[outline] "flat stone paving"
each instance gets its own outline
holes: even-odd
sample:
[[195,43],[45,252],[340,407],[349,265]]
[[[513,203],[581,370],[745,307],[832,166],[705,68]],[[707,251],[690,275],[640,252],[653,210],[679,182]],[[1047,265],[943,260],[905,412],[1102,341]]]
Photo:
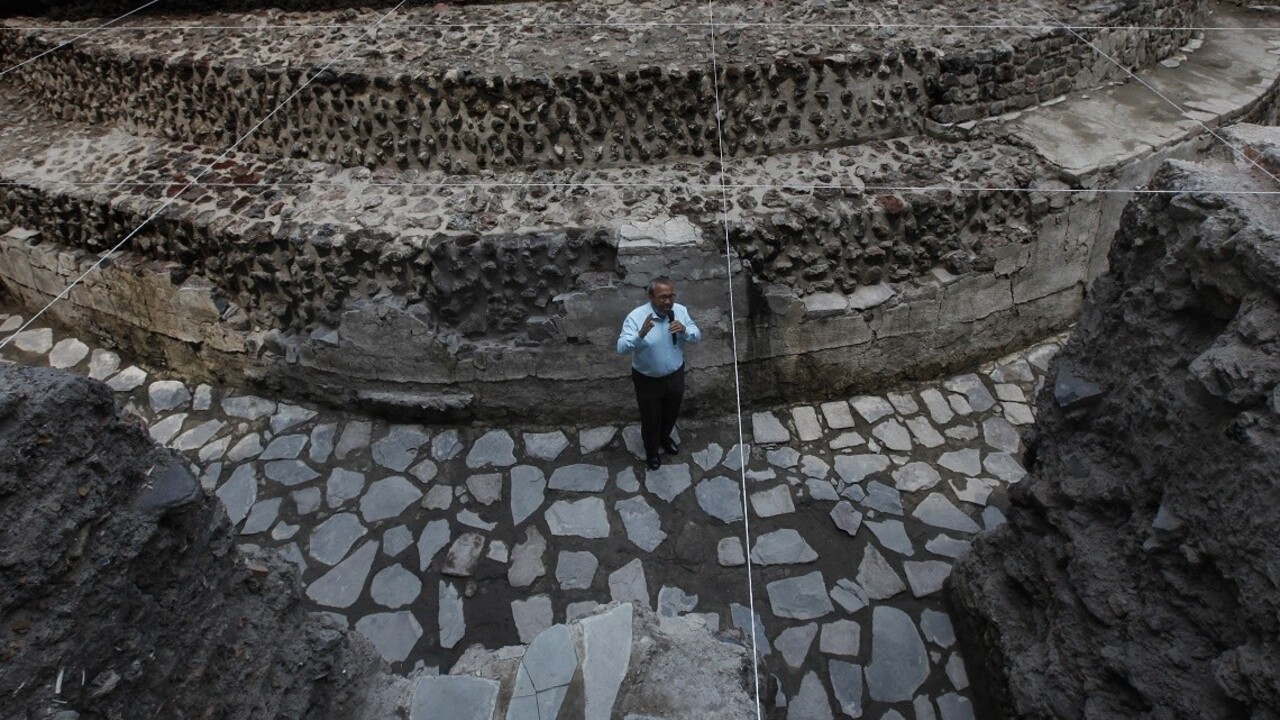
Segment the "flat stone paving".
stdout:
[[[1033,400],[1060,337],[965,374],[880,395],[749,413],[746,471],[753,537],[744,548],[736,424],[729,418],[682,427],[682,452],[656,472],[646,472],[634,451],[636,427],[448,428],[398,424],[168,378],[46,326],[22,333],[0,353],[3,361],[65,367],[107,382],[156,439],[189,457],[207,490],[220,497],[246,545],[276,548],[300,569],[308,603],[367,636],[395,669],[448,668],[473,643],[492,648],[521,643],[612,600],[633,600],[669,614],[698,614],[712,629],[750,628],[745,563],[754,563],[758,652],[780,688],[766,703],[789,706],[790,718],[883,717],[972,718],[966,671],[939,591],[955,558],[966,550],[973,534],[1003,524],[1007,487],[1022,480],[1020,428],[1032,422]],[[0,330],[16,330],[21,317],[0,312]]]

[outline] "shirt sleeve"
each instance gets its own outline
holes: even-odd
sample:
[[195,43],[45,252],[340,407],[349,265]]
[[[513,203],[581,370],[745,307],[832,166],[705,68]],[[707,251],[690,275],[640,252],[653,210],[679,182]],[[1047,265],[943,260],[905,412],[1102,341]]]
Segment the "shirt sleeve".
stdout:
[[687,343],[698,343],[701,339],[701,334],[700,330],[686,309],[682,308],[684,317],[681,321],[685,326],[685,330],[683,340]]
[[621,356],[643,348],[647,345],[647,340],[639,335],[641,324],[634,315],[628,315],[624,320],[621,332],[617,342],[616,352]]

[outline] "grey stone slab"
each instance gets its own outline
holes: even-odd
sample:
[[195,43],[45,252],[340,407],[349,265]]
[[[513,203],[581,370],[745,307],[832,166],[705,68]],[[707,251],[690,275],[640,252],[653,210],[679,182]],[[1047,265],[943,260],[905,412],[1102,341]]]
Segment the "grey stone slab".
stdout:
[[766,589],[773,612],[776,616],[802,620],[816,619],[834,611],[821,571],[815,571],[808,574],[775,581],[767,584]]
[[1034,367],[1042,372],[1046,372],[1050,364],[1061,348],[1057,344],[1049,343],[1034,348],[1027,353],[1026,358],[1027,362]]
[[704,471],[708,471],[720,463],[724,455],[724,451],[723,447],[716,443],[710,443],[708,447],[702,450],[694,452],[692,456],[693,461]]
[[446,649],[452,649],[464,637],[466,628],[463,602],[457,589],[452,583],[443,580],[439,582],[438,604],[439,644]]
[[658,594],[658,612],[661,617],[673,617],[692,612],[697,606],[698,598],[697,594],[687,594],[678,587],[662,586]]
[[963,395],[972,409],[978,412],[985,412],[995,405],[996,401],[979,376],[975,374],[967,374],[944,381],[943,386],[949,391]]
[[966,697],[953,693],[941,695],[937,700],[938,707],[941,715],[941,720],[974,720],[975,716],[971,701]]
[[981,529],[976,522],[953,504],[946,497],[939,493],[932,493],[922,501],[912,513],[915,518],[929,525],[958,532],[975,533]]
[[900,520],[890,519],[878,522],[868,521],[866,526],[876,538],[881,546],[896,553],[906,556],[912,556],[915,552],[914,547],[906,532],[905,526]]
[[526,453],[534,458],[545,461],[554,461],[569,445],[569,441],[564,433],[558,430],[544,433],[524,433],[523,438]]
[[498,682],[473,676],[461,675],[457,676],[428,676],[420,678],[417,682],[410,708],[409,720],[493,720],[500,686]]
[[404,472],[417,458],[420,449],[428,440],[431,434],[424,428],[417,425],[402,425],[398,424],[390,427],[387,435],[375,442],[371,447],[372,457],[377,464],[394,472]]
[[148,427],[148,431],[152,439],[158,444],[165,445],[180,432],[187,417],[187,413],[177,413],[163,418],[152,424]]
[[953,627],[949,616],[945,613],[929,609],[924,609],[921,614],[920,629],[928,641],[943,648],[949,648],[955,643],[956,639]]
[[791,414],[797,437],[803,442],[811,442],[821,438],[823,434],[823,429],[819,421],[816,409],[809,406],[798,406],[791,409]]
[[1018,448],[1022,443],[1017,429],[1005,419],[996,416],[982,420],[982,440],[999,452],[1018,452]]
[[725,476],[718,476],[700,482],[695,489],[695,495],[699,506],[703,511],[725,523],[732,523],[742,520],[743,515],[740,484]]
[[641,459],[645,458],[645,452],[640,425],[628,425],[622,429],[622,436],[624,445],[630,454],[635,457]]
[[14,335],[11,344],[24,352],[43,355],[51,351],[53,345],[53,334],[51,328],[27,329]]
[[382,538],[383,543],[382,548],[384,554],[390,557],[396,557],[413,544],[413,536],[411,531],[404,525],[400,525],[389,529],[384,532]]
[[488,551],[485,557],[498,563],[505,564],[510,560],[510,551],[505,542],[498,540],[494,540],[490,542]]
[[821,638],[819,644],[820,651],[827,654],[847,656],[857,656],[860,651],[861,626],[854,620],[837,620],[823,625],[821,631]]
[[985,507],[987,501],[991,494],[998,485],[996,481],[985,478],[965,478],[962,485],[954,481],[948,482],[958,500]]
[[384,660],[391,663],[403,661],[407,659],[423,633],[422,627],[410,611],[387,613],[377,613],[361,617],[355,624],[355,630],[368,639]]
[[[534,638],[526,651],[522,661],[533,689],[540,692],[568,685],[573,679],[580,664],[572,633],[565,624],[549,626]],[[550,608],[550,601],[547,597],[547,607]]]
[[181,451],[191,451],[202,447],[207,443],[225,427],[225,423],[217,419],[209,419],[179,435],[170,445],[173,449]]
[[421,595],[422,585],[417,575],[398,564],[387,567],[375,574],[370,589],[370,595],[374,602],[389,609],[395,610],[413,603]]
[[360,597],[376,556],[379,543],[375,541],[367,541],[347,558],[310,585],[306,591],[307,596],[318,605],[336,608],[347,608],[354,604]]
[[581,601],[569,603],[566,607],[566,622],[572,623],[582,618],[587,617],[595,613],[604,606],[594,600]]
[[840,497],[835,487],[830,481],[823,479],[817,479],[811,478],[805,481],[805,486],[809,496],[813,500],[829,502],[838,502]]
[[600,497],[589,497],[574,501],[563,500],[553,503],[546,513],[545,517],[552,534],[559,536],[575,536],[587,538],[601,538],[609,536],[610,526],[604,502]]
[[830,512],[830,516],[834,524],[841,530],[851,536],[855,537],[862,521],[862,514],[855,509],[851,503],[846,500],[840,500]]
[[990,453],[984,459],[983,464],[985,469],[1005,483],[1013,484],[1021,481],[1027,475],[1026,471],[1019,462],[1007,453]]
[[556,570],[556,579],[561,588],[565,590],[580,589],[587,589],[591,587],[598,568],[598,560],[592,553],[583,551],[563,551],[559,553]]
[[640,484],[633,467],[628,466],[619,471],[615,479],[615,485],[617,489],[625,493],[635,493],[640,491]]
[[201,477],[201,487],[207,492],[214,492],[220,481],[224,462],[213,462],[206,466]]
[[750,446],[741,444],[736,444],[726,452],[724,459],[721,462],[723,466],[735,472],[740,471],[743,467],[745,462],[749,462],[751,454],[751,450]]
[[1018,385],[1009,383],[999,383],[995,385],[995,393],[998,400],[1002,402],[1014,402],[1026,404],[1027,400],[1025,393]]
[[944,434],[950,439],[965,442],[972,441],[978,437],[978,432],[975,426],[971,424],[964,424],[951,427],[946,430]]
[[449,543],[451,535],[448,521],[441,519],[429,521],[424,528],[418,540],[417,547],[419,558],[419,572],[425,572],[437,554]]
[[940,391],[935,388],[929,388],[921,391],[920,395],[932,421],[940,425],[946,425],[954,419],[955,414]]
[[904,417],[912,415],[919,412],[919,407],[916,401],[910,394],[902,393],[888,393],[886,397],[897,413]]
[[16,330],[22,326],[24,322],[24,318],[19,315],[11,315],[7,314],[0,314],[0,316],[3,320],[0,324],[0,333],[10,333]]
[[900,452],[909,452],[912,448],[912,443],[909,431],[903,424],[896,419],[890,419],[884,421],[872,429],[872,435],[886,447],[892,450]]
[[818,631],[818,625],[814,623],[809,623],[804,625],[788,628],[779,633],[773,642],[773,646],[779,651],[788,667],[794,670],[798,669],[803,663],[807,656]]
[[988,506],[982,510],[982,516],[984,529],[991,531],[996,529],[1005,524],[1006,519],[1002,511],[997,506]]
[[915,492],[929,489],[937,485],[941,480],[941,476],[930,464],[923,462],[911,462],[896,470],[892,474],[897,490],[904,492]]
[[415,465],[409,470],[409,474],[419,481],[422,484],[428,484],[436,478],[439,472],[439,468],[435,462],[429,459],[423,459]]
[[880,552],[875,547],[868,545],[865,549],[863,558],[856,576],[856,581],[865,591],[868,598],[875,600],[883,600],[899,594],[907,589],[901,578]]
[[267,477],[283,485],[291,487],[305,483],[319,477],[319,473],[300,460],[281,460],[264,463],[264,472]]
[[[511,610],[521,643],[529,644],[533,642],[539,635],[552,626],[553,619],[552,602],[548,595],[542,594],[533,596],[523,600],[518,599],[511,602]],[[526,656],[524,664],[526,669],[531,675],[538,672],[539,668]]]
[[612,426],[603,426],[579,431],[579,449],[581,454],[585,456],[598,451],[612,441],[617,433],[617,428]]
[[645,488],[651,493],[668,502],[672,501],[690,487],[692,479],[688,464],[665,464],[655,471],[647,470],[645,474]]
[[765,453],[766,461],[771,465],[784,470],[794,468],[799,462],[802,454],[796,449],[785,446],[768,449]]
[[831,468],[829,464],[823,459],[813,455],[805,455],[801,462],[800,471],[805,477],[816,479],[825,479],[829,476]]
[[512,468],[510,472],[511,493],[510,498],[511,515],[513,523],[518,526],[540,508],[544,502],[547,483],[545,476],[541,470],[535,467],[527,465],[519,465]]
[[331,472],[326,482],[326,489],[327,501],[330,508],[336,508],[353,499],[357,498],[363,493],[366,484],[365,477],[362,473],[340,468],[334,468]]
[[952,653],[948,659],[945,668],[947,676],[956,690],[963,690],[969,687],[969,682],[966,669],[963,660],[958,653]]
[[473,576],[486,542],[484,536],[474,533],[464,533],[454,540],[447,553],[441,572],[445,575],[460,577],[468,577]]
[[853,718],[860,718],[863,714],[862,698],[863,694],[863,670],[860,665],[832,659],[828,664],[828,674],[836,699],[836,704],[843,715]]
[[290,539],[295,536],[301,528],[299,525],[290,524],[281,521],[271,530],[271,538],[278,542]]
[[936,448],[945,444],[945,439],[933,426],[927,418],[921,415],[907,419],[906,424],[917,443],[926,448]]
[[536,697],[538,705],[539,714],[538,718],[557,718],[562,704],[568,692],[568,686],[562,686],[538,693]]
[[774,444],[784,444],[789,442],[791,438],[790,432],[772,412],[765,411],[753,413],[751,419],[754,442],[759,445]]
[[838,455],[835,459],[835,471],[845,483],[853,484],[860,483],[867,477],[884,471],[890,467],[890,461],[887,456],[875,454],[859,454],[855,455]]
[[317,412],[307,408],[295,405],[281,403],[269,422],[273,434],[278,434],[316,417]]
[[231,524],[235,525],[244,520],[257,499],[257,475],[252,465],[241,465],[235,469],[229,479],[216,491],[216,495],[224,506]]
[[751,554],[752,562],[758,565],[802,564],[817,561],[818,555],[795,529],[785,528],[763,534],[758,537]]
[[114,391],[119,392],[131,392],[146,382],[147,372],[136,366],[130,366],[111,377],[106,382],[107,386]]
[[920,695],[915,697],[912,703],[915,716],[915,720],[937,720],[936,714],[928,696],[926,695]]
[[191,393],[182,381],[169,380],[155,381],[148,388],[148,398],[151,408],[155,412],[163,412],[186,407],[191,399]]
[[222,400],[221,405],[223,412],[227,415],[252,421],[266,417],[276,411],[277,405],[275,401],[251,395],[241,395],[243,396],[227,397]]
[[661,517],[640,495],[614,503],[615,510],[621,517],[629,541],[646,552],[653,552],[668,535],[661,529]]
[[340,513],[332,516],[321,523],[313,530],[309,544],[308,551],[312,558],[327,565],[334,565],[343,559],[354,543],[368,532],[353,513]]
[[258,456],[263,451],[260,433],[254,432],[246,435],[236,442],[228,452],[226,456],[227,461],[232,462],[238,462]]
[[608,578],[611,599],[616,602],[634,602],[652,609],[652,604],[649,598],[646,578],[643,563],[639,558],[635,558],[627,564],[610,574]]
[[357,421],[350,421],[345,425],[335,448],[334,454],[337,460],[344,460],[356,453],[361,452],[369,447],[372,433],[372,422],[359,420]]
[[600,492],[608,485],[609,473],[608,468],[603,466],[587,464],[573,464],[556,468],[552,473],[548,485],[549,489],[578,492]]
[[892,405],[885,398],[870,396],[857,396],[849,402],[862,418],[868,423],[873,424],[894,412]]
[[251,535],[266,532],[278,519],[280,506],[284,498],[270,498],[255,503],[250,512],[240,533],[242,535]]
[[120,361],[119,355],[111,350],[96,349],[91,352],[89,371],[89,376],[94,379],[105,380],[113,375],[119,369]]
[[834,430],[849,429],[856,426],[848,403],[843,401],[821,403],[820,407],[828,427]]
[[192,409],[199,411],[204,411],[212,408],[212,386],[202,383],[196,386],[192,402]]
[[1014,425],[1030,425],[1034,423],[1035,419],[1034,414],[1029,406],[1023,403],[1007,402],[1003,402],[1002,408],[1005,418]]
[[497,526],[497,522],[490,522],[486,521],[475,512],[468,509],[459,511],[456,516],[457,520],[463,525],[487,532],[493,531]]
[[455,429],[447,429],[437,433],[431,441],[431,456],[437,462],[445,462],[459,455],[464,448],[459,431]]
[[799,692],[788,704],[788,718],[803,718],[807,720],[832,720],[833,716],[830,703],[830,699],[821,680],[815,672],[809,671],[803,678]]
[[584,720],[610,720],[619,689],[628,672],[632,649],[632,628],[633,608],[627,604],[622,604],[605,613],[582,620],[584,654],[582,665],[583,672]]
[[514,455],[514,440],[506,430],[490,430],[483,435],[475,442],[467,456],[466,461],[467,468],[477,469],[492,466],[501,467],[507,467],[517,464]]
[[951,563],[937,561],[909,561],[904,563],[904,570],[913,595],[918,598],[933,594],[942,589],[944,582],[951,572]]
[[200,450],[198,455],[200,463],[209,463],[224,458],[227,449],[230,444],[231,436],[225,436],[217,440],[206,444]]
[[734,537],[721,539],[718,543],[717,548],[717,558],[720,565],[726,567],[734,567],[744,565],[746,561],[742,545],[741,539]]
[[972,544],[968,541],[955,539],[945,535],[940,535],[926,542],[926,548],[929,552],[939,555],[952,558],[957,558],[970,550]]
[[754,642],[758,657],[762,658],[771,654],[772,649],[759,613],[751,613],[748,607],[735,603],[730,603],[730,616],[731,622],[745,637],[749,647],[752,643],[752,636],[754,632]]
[[982,470],[980,451],[971,448],[947,452],[939,457],[938,463],[941,467],[969,476],[977,476]]
[[360,513],[367,522],[374,522],[395,517],[422,498],[422,491],[410,481],[400,476],[393,476],[373,482],[360,500]]
[[911,618],[904,611],[881,604],[873,609],[872,626],[872,648],[871,661],[864,671],[869,694],[872,699],[881,702],[907,702],[912,700],[916,692],[928,676],[929,662],[925,647]]
[[486,506],[497,502],[501,497],[503,478],[501,474],[492,473],[469,476],[465,483],[468,490],[476,501]]
[[852,431],[847,431],[838,435],[831,440],[828,445],[831,450],[843,450],[864,445],[866,441],[859,433]]
[[291,494],[297,514],[301,516],[310,515],[320,508],[321,497],[321,493],[319,489],[314,487],[300,489],[295,491]]
[[333,452],[337,427],[337,423],[325,423],[314,426],[310,435],[309,459],[314,463],[323,464],[327,463]]
[[895,489],[878,482],[869,482],[866,489],[866,497],[861,501],[864,507],[888,514],[900,515],[904,513],[900,493]]
[[870,601],[865,589],[852,580],[842,578],[837,580],[830,592],[831,598],[848,613],[853,613],[867,606]]
[[451,507],[454,497],[454,493],[451,486],[437,485],[428,489],[422,502],[422,506],[427,509],[434,510],[445,510]]
[[514,547],[512,551],[512,561],[507,574],[509,584],[513,587],[527,587],[546,574],[544,556],[547,549],[547,541],[535,527],[531,526],[525,529],[525,539]]
[[307,435],[285,435],[276,437],[268,444],[259,457],[261,461],[288,459],[297,459],[308,440]]

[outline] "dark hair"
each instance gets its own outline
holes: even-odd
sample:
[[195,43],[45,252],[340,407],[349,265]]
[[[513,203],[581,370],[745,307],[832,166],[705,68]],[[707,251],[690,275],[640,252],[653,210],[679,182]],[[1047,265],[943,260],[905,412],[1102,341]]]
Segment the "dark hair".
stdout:
[[649,296],[653,296],[656,286],[663,285],[674,287],[674,283],[666,276],[658,276],[650,281],[646,287],[646,291]]

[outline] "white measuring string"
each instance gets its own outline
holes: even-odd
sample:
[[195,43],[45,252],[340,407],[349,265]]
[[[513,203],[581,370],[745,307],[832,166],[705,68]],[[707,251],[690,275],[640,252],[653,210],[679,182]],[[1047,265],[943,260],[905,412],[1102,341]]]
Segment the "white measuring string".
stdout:
[[730,336],[733,356],[733,367],[738,444],[737,442],[744,527],[744,548],[749,606],[748,606],[753,669],[754,703],[757,720],[762,719],[762,708],[759,676],[760,672],[756,633],[757,629],[751,549],[750,516],[746,475],[747,460],[746,455],[736,330],[736,313],[734,305],[732,250],[730,246],[728,204],[728,192],[724,186],[726,167],[719,94],[716,31],[714,16],[714,0],[708,0],[708,10],[711,29],[710,46],[720,169],[719,176],[720,182],[725,243]]
[[1117,67],[1134,80],[1153,93],[1184,116],[1192,120],[1213,137],[1221,142],[1242,158],[1259,169],[1274,181],[1280,184],[1280,178],[1268,170],[1241,149],[1229,141],[1205,123],[1191,115],[1182,107],[1096,45],[1075,30],[1059,22],[1044,8],[1034,0],[1027,0],[1030,5],[1085,44],[1106,60]]
[[[0,341],[0,351],[6,346],[20,333],[33,323],[86,278],[172,204],[188,189],[199,184],[199,179],[212,170],[213,166],[224,159],[255,131],[284,107],[312,82],[351,51],[363,39],[357,36],[341,52],[313,74],[265,116],[255,124],[179,190],[170,194],[168,198],[140,224],[129,233],[76,278],[10,335]],[[401,0],[398,4],[367,28],[367,33],[372,33],[380,23],[404,5],[409,0]]]
[[113,24],[126,18],[161,1],[159,0],[151,0],[141,6],[105,23],[89,29],[83,33],[52,48],[46,50],[24,61],[18,63],[0,71],[0,79],[13,71],[67,46],[96,32],[103,31]]

